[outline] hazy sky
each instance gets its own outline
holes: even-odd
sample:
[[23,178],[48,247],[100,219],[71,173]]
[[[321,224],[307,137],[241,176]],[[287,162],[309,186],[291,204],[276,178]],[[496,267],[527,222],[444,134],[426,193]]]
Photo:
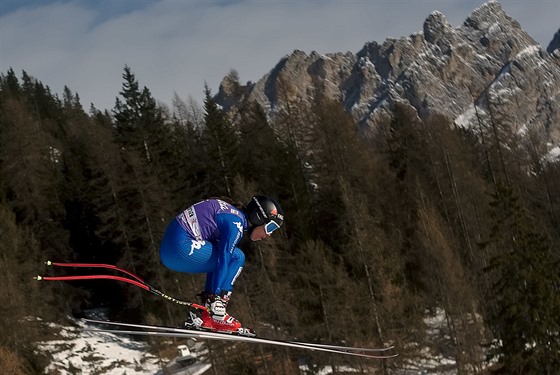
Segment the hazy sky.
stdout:
[[[204,81],[215,94],[222,78],[232,69],[238,70],[240,82],[257,81],[277,64],[281,58],[299,48],[307,53],[358,52],[366,42],[375,41],[381,43],[388,37],[399,38],[422,30],[424,20],[434,9],[442,12],[453,27],[458,27],[484,0],[197,0],[0,0],[0,72],[5,74],[11,66],[20,79],[22,70],[50,87],[54,93],[61,94],[65,85],[79,94],[85,110],[93,103],[98,109],[112,109],[122,85],[122,75],[125,64],[130,66],[141,86],[147,86],[158,101],[169,104],[175,91],[185,101],[190,95],[202,105]],[[560,0],[501,0],[502,7],[545,49],[560,26]]]

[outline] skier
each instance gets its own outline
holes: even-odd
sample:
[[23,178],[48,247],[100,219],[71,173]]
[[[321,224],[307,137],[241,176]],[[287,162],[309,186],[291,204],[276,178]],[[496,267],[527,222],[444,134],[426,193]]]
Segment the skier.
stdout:
[[184,327],[229,332],[243,332],[242,324],[225,311],[233,289],[233,285],[243,268],[245,254],[236,246],[246,231],[252,241],[259,241],[269,236],[283,224],[283,213],[277,201],[270,197],[261,195],[253,197],[246,206],[233,204],[221,199],[208,199],[192,205],[182,212],[168,225],[160,246],[160,260],[166,267],[175,271],[189,273],[206,273],[205,290],[199,295],[206,311],[190,310]]

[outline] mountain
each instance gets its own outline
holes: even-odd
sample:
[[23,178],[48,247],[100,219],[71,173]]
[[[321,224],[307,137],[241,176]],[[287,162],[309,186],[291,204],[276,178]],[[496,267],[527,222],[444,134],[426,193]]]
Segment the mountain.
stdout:
[[555,35],[548,47],[547,50],[550,54],[554,54],[556,57],[560,57],[560,28],[555,34]]
[[240,84],[232,73],[224,78],[215,99],[233,119],[244,102],[257,101],[272,117],[280,110],[285,99],[311,102],[317,94],[340,101],[357,122],[364,134],[375,127],[381,118],[391,114],[396,102],[406,103],[415,109],[419,117],[424,119],[436,114],[445,116],[461,126],[474,126],[480,121],[489,121],[490,117],[505,120],[516,132],[536,134],[549,150],[560,145],[560,32],[556,34],[548,49],[544,49],[522,29],[519,23],[506,14],[498,1],[489,1],[474,10],[459,28],[453,28],[442,13],[434,11],[426,19],[421,32],[397,39],[388,39],[382,44],[368,41],[358,53],[307,54],[298,50],[285,57],[267,74],[255,83]]

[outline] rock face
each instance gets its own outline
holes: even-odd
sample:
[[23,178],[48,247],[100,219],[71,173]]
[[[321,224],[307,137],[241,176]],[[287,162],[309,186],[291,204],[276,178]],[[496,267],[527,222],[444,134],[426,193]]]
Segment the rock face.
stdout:
[[549,45],[547,49],[547,53],[548,52],[557,56],[555,57],[560,57],[560,28],[556,33],[553,39]]
[[421,119],[436,114],[444,115],[462,126],[471,126],[479,120],[474,116],[507,116],[508,123],[520,132],[531,130],[539,133],[549,144],[549,148],[558,147],[560,140],[560,29],[546,51],[522,29],[519,24],[505,13],[498,2],[491,1],[476,8],[460,27],[453,28],[442,13],[434,11],[425,20],[422,32],[398,39],[388,39],[381,45],[375,42],[366,43],[356,55],[350,52],[321,55],[314,52],[309,55],[297,50],[285,57],[266,75],[257,82],[243,86],[226,76],[215,99],[232,117],[243,100],[258,101],[272,118],[283,104],[279,98],[288,98],[306,102],[319,95],[339,100],[365,132],[375,126],[380,118],[390,114],[396,102],[404,102],[414,107]]

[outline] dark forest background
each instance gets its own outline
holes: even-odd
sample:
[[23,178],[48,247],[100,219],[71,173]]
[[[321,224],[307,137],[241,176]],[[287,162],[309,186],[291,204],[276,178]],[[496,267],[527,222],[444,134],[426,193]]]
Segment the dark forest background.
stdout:
[[[37,282],[32,276],[54,273],[43,264],[47,261],[110,263],[134,272],[171,296],[195,302],[205,276],[174,273],[159,263],[158,245],[168,222],[189,205],[209,196],[227,196],[244,202],[258,192],[278,198],[286,216],[284,227],[265,242],[242,242],[247,264],[237,283],[229,312],[262,336],[364,346],[396,345],[401,356],[395,360],[375,362],[306,353],[311,364],[336,366],[350,363],[365,373],[391,374],[395,368],[422,358],[425,345],[456,360],[459,374],[485,374],[492,358],[490,370],[508,374],[552,374],[560,368],[560,164],[543,160],[542,129],[530,130],[520,138],[497,103],[489,103],[493,121],[466,130],[441,117],[420,120],[411,108],[400,105],[366,137],[339,104],[318,98],[313,104],[294,101],[288,79],[278,94],[283,111],[272,121],[256,103],[247,103],[234,124],[218,108],[207,87],[203,107],[176,97],[171,107],[158,103],[127,66],[114,108],[109,111],[83,108],[78,95],[66,87],[61,97],[24,71],[19,78],[12,69],[0,75],[0,367],[13,373],[42,373],[48,354],[34,351],[34,343],[50,335],[35,319],[63,323],[79,310],[106,307],[114,320],[179,325],[184,319],[186,309],[136,287],[115,281]],[[296,359],[305,353],[284,349],[210,343],[210,356],[216,373],[279,374],[297,373]],[[436,336],[426,334],[425,316],[444,310],[446,324]],[[85,270],[63,269],[56,274],[74,274]]]

